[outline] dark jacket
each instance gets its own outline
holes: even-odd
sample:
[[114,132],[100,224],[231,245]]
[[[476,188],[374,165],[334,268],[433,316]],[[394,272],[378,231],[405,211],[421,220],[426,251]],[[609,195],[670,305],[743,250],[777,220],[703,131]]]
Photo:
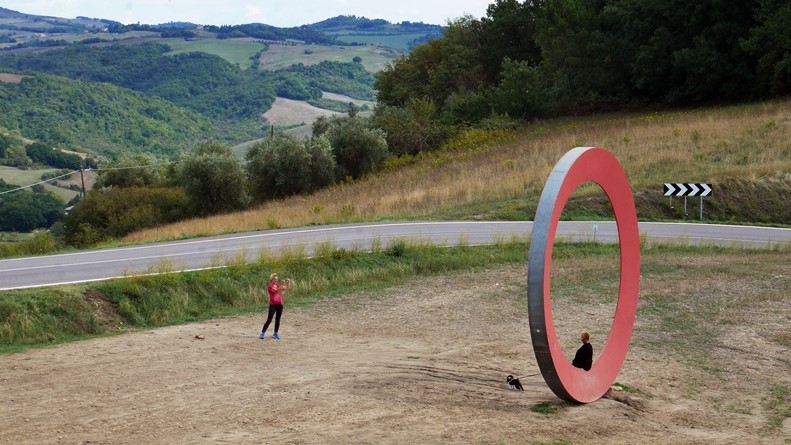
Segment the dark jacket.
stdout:
[[586,371],[590,370],[592,365],[593,353],[592,345],[589,343],[584,343],[577,351],[573,360],[572,365],[578,368],[582,368]]

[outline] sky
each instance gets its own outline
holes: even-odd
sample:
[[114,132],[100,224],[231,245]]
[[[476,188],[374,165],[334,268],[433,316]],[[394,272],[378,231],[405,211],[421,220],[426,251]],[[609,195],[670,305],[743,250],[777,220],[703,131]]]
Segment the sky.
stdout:
[[156,24],[174,21],[183,21],[207,25],[228,25],[252,23],[263,23],[279,27],[289,27],[309,24],[340,15],[352,15],[374,19],[384,19],[391,22],[409,21],[443,25],[448,21],[469,14],[476,18],[485,17],[487,6],[495,0],[257,0],[12,0],[0,0],[1,7],[29,14],[51,16],[70,19],[79,16],[108,19],[127,24]]

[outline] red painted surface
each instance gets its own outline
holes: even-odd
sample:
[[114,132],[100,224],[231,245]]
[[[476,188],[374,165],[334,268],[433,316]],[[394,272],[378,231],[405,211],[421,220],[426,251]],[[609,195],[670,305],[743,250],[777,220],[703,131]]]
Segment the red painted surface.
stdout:
[[[640,270],[640,249],[638,223],[632,191],[625,173],[617,159],[609,152],[601,148],[589,148],[570,167],[563,181],[553,209],[547,244],[544,272],[544,310],[550,353],[556,372],[563,386],[575,402],[588,403],[599,399],[613,384],[620,370],[626,355],[634,323],[638,298]],[[620,253],[620,280],[617,306],[609,337],[603,345],[594,345],[602,350],[589,372],[573,367],[563,353],[557,337],[552,316],[550,284],[552,248],[559,218],[570,195],[577,187],[586,182],[595,182],[604,190],[613,207],[618,230]]]

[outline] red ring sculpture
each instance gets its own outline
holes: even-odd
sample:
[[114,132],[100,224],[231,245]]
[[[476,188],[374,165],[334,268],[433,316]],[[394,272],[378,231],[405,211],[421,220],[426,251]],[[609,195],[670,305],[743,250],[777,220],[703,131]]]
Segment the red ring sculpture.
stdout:
[[[617,159],[605,149],[594,147],[578,147],[571,150],[559,160],[546,183],[539,202],[531,236],[528,271],[528,307],[532,343],[541,373],[550,388],[558,397],[571,402],[588,403],[600,399],[615,381],[625,358],[634,325],[638,298],[640,271],[640,248],[638,224],[632,191],[625,173]],[[550,290],[550,278],[553,244],[559,219],[571,193],[584,182],[595,182],[604,190],[614,210],[620,249],[620,277],[617,305],[609,336],[601,348],[601,352],[589,371],[573,367],[562,351],[553,323]]]

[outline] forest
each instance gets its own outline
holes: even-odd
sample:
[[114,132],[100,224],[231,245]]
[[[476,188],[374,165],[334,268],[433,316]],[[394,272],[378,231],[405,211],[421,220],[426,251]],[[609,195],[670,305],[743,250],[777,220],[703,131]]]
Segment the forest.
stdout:
[[409,109],[412,101],[429,100],[437,111],[437,118],[451,124],[475,123],[493,115],[504,115],[523,119],[629,109],[696,106],[759,100],[791,93],[791,41],[787,38],[791,24],[791,3],[781,0],[738,1],[720,0],[687,1],[681,0],[554,0],[534,1],[498,0],[489,6],[484,18],[463,17],[447,25],[442,37],[419,46],[379,74],[375,86],[379,104]]

